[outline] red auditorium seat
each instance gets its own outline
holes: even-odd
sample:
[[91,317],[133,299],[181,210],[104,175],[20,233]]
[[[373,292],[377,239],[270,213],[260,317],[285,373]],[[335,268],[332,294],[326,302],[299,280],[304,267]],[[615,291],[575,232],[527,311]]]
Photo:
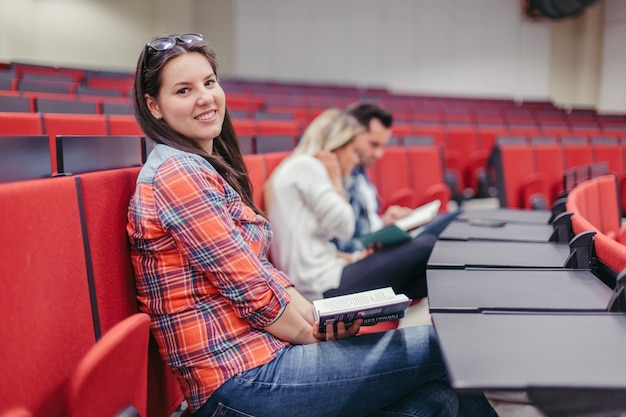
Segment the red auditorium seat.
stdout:
[[5,135],[40,135],[44,133],[42,124],[41,115],[37,113],[24,113],[4,112],[0,112],[0,134]]
[[561,138],[561,145],[563,150],[564,160],[564,166],[566,169],[572,167],[593,164],[593,159],[592,150],[590,145],[586,136],[572,136]]
[[266,172],[265,157],[261,154],[252,154],[248,155],[244,155],[244,162],[248,171],[253,192],[253,197],[254,201],[260,209],[264,210],[264,185],[267,177]]
[[0,368],[0,407],[19,405],[29,408],[36,417],[63,417],[63,391],[66,381],[83,356],[95,342],[82,232],[74,178],[62,177],[0,184],[0,211],[2,215],[0,222],[0,244],[3,248],[0,254],[0,315],[5,318],[0,329],[0,356],[3,362]]
[[240,144],[241,150],[244,155],[251,154],[255,153],[254,146],[254,138],[256,131],[255,127],[256,125],[254,119],[246,118],[243,119],[239,118],[232,118],[232,122]]
[[563,191],[563,173],[565,170],[562,146],[555,140],[551,141],[547,140],[538,141],[531,139],[535,168],[537,172],[541,173],[545,176],[546,180],[548,203],[554,202]]
[[447,212],[447,205],[451,198],[451,193],[449,188],[444,181],[444,174],[443,159],[441,153],[442,151],[440,146],[432,145],[434,146],[412,146],[406,147],[410,177],[411,186],[415,193],[417,207],[437,199],[441,200],[440,212]]
[[609,172],[613,172],[622,175],[624,171],[624,168],[620,145],[617,137],[609,137],[605,136],[596,138],[592,136],[591,141],[592,159],[594,163],[606,162],[608,165]]
[[122,77],[94,76],[92,75],[85,78],[85,85],[90,88],[95,89],[105,89],[110,91],[113,90],[117,92],[121,96],[128,96],[130,90],[131,90],[133,81],[132,76]]
[[47,113],[42,115],[44,128],[44,133],[48,135],[50,140],[52,161],[53,163],[53,172],[56,172],[56,135],[108,135],[106,116],[98,114],[67,114]]
[[130,257],[130,250],[126,230],[126,219],[129,200],[135,189],[135,184],[140,167],[94,172],[75,176],[76,186],[80,197],[79,202],[80,212],[86,227],[85,233],[90,253],[90,269],[89,274],[94,283],[98,308],[100,333],[107,332],[114,324],[139,311],[135,297],[134,277]]
[[597,198],[596,203],[598,208],[600,221],[601,221],[600,230],[608,236],[616,240],[620,240],[622,216],[619,199],[619,181],[616,174],[612,173],[611,174],[600,176],[595,178],[597,190]]
[[227,105],[228,109],[233,110],[238,110],[245,111],[248,117],[253,117],[254,113],[258,110],[262,109],[264,105],[264,101],[262,97],[256,95],[244,93],[227,93]]
[[266,167],[266,174],[268,178],[277,166],[291,153],[286,151],[284,152],[272,152],[264,154],[264,156]]
[[295,120],[268,120],[256,120],[255,127],[255,140],[254,147],[255,153],[262,153],[275,152],[290,151],[294,149],[300,136],[302,127],[300,122]]
[[[85,232],[90,254],[90,264],[89,277],[93,282],[97,304],[98,326],[102,334],[119,322],[138,311],[133,274],[126,229],[128,203],[134,191],[139,168],[128,168],[84,174],[76,177],[76,184],[81,196],[79,200],[80,209],[86,228]],[[155,342],[151,337],[149,349],[148,417],[169,417],[183,401],[182,393],[174,376],[166,367],[159,353]]]
[[86,70],[78,68],[61,68],[48,65],[21,63],[17,62],[12,64],[12,68],[15,72],[17,78],[29,78],[36,79],[38,78],[61,79],[65,81],[81,82],[85,76]]
[[122,412],[133,413],[138,417],[147,415],[147,376],[148,342],[150,331],[150,317],[143,313],[137,313],[123,320],[107,331],[104,335],[87,353],[81,360],[69,381],[67,391],[67,405],[68,417],[109,417],[118,415]]
[[130,114],[110,114],[106,116],[106,121],[108,128],[108,134],[113,135],[122,135],[145,136],[139,125],[136,120],[134,115]]
[[594,247],[597,258],[610,268],[617,275],[626,268],[626,247],[625,245],[614,240],[601,233],[597,233],[594,237]]
[[549,205],[549,193],[545,176],[536,172],[533,155],[533,149],[528,143],[501,143],[493,148],[488,169],[491,183],[496,184],[500,207],[529,209],[533,207],[533,200],[537,198],[545,200],[546,205]]
[[404,147],[388,147],[383,155],[371,168],[371,178],[373,182],[377,187],[381,203],[381,212],[385,212],[386,208],[392,205],[398,205],[413,208],[417,207],[416,195],[410,180],[411,176],[408,164],[407,153]]
[[[461,189],[470,189],[475,193],[477,193],[474,168],[478,163],[471,158],[481,159],[476,152],[480,149],[476,132],[476,127],[472,125],[466,126],[451,126],[446,129],[445,144],[446,163],[448,163],[448,157],[454,153],[456,159],[454,167],[458,170]],[[486,153],[482,159],[486,161],[487,156]],[[446,166],[446,168],[452,168],[453,166]]]

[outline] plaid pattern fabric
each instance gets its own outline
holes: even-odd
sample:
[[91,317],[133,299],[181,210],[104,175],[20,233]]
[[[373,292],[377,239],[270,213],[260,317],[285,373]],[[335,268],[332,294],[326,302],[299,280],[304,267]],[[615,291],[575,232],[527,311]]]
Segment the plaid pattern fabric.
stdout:
[[370,181],[366,171],[363,167],[357,167],[352,172],[349,183],[346,187],[346,192],[354,212],[356,221],[354,234],[352,239],[346,240],[332,239],[339,251],[350,253],[363,249],[362,245],[356,238],[367,234],[373,231],[367,206],[366,195],[374,190],[373,186]]
[[151,315],[153,333],[163,356],[177,376],[191,410],[197,410],[220,385],[235,374],[266,363],[286,344],[262,329],[279,317],[289,300],[285,287],[292,285],[287,276],[273,267],[266,257],[271,237],[268,221],[243,204],[239,196],[214,169],[209,163],[195,155],[178,152],[172,156],[148,161],[139,177],[137,188],[129,206],[128,233],[130,240],[140,309]]

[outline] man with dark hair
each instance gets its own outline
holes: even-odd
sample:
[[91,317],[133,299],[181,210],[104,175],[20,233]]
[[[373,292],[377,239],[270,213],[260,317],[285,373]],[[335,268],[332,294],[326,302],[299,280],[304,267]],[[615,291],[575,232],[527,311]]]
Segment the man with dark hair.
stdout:
[[[355,103],[347,107],[346,111],[354,117],[365,127],[366,131],[356,137],[356,148],[359,159],[359,165],[354,169],[350,178],[350,183],[344,186],[355,214],[356,222],[354,237],[350,240],[335,240],[334,242],[341,252],[354,253],[364,248],[356,238],[378,230],[413,212],[411,208],[394,205],[388,207],[384,213],[379,214],[380,206],[377,189],[367,174],[367,170],[383,156],[385,148],[388,144],[392,136],[393,115],[377,103],[364,101]],[[424,232],[437,235],[458,215],[459,211],[439,217],[427,226]]]
[[[371,102],[358,102],[347,107],[346,111],[354,117],[365,127],[366,131],[356,137],[356,148],[359,158],[359,166],[352,172],[350,184],[346,184],[345,189],[356,216],[355,238],[377,230],[412,212],[410,208],[395,206],[390,206],[383,214],[379,215],[380,204],[376,188],[367,174],[367,169],[380,159],[384,153],[384,149],[388,144],[392,135],[391,127],[393,122],[392,114],[378,104]],[[351,253],[360,250],[363,246],[355,239],[335,242],[340,251]]]

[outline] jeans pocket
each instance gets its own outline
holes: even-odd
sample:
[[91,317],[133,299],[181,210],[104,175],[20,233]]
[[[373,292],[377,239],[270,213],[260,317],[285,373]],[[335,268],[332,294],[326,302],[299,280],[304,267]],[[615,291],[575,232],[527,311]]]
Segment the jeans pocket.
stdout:
[[211,417],[254,417],[253,415],[247,414],[227,406],[222,403],[219,403],[215,411]]

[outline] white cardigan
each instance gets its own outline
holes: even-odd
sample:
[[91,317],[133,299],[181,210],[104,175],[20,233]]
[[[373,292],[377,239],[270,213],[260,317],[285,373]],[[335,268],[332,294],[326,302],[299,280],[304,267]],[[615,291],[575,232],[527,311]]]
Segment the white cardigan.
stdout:
[[300,155],[287,158],[274,172],[271,185],[271,202],[268,213],[274,235],[271,246],[271,256],[276,267],[286,272],[301,293],[310,300],[323,298],[323,292],[338,286],[346,262],[337,256],[337,247],[329,240],[333,238],[350,239],[354,232],[355,220],[352,208],[335,189],[323,163],[313,156]]

